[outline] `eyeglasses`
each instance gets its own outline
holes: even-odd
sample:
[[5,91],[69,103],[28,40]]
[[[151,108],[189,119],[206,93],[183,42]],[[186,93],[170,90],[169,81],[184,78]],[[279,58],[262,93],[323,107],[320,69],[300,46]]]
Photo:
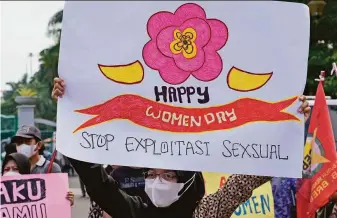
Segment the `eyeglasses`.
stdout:
[[149,171],[150,172],[145,172],[144,175],[145,179],[156,179],[158,175],[160,179],[163,179],[167,181],[173,181],[178,177],[174,174],[176,173],[171,172],[161,173],[162,174],[157,174],[153,172]]

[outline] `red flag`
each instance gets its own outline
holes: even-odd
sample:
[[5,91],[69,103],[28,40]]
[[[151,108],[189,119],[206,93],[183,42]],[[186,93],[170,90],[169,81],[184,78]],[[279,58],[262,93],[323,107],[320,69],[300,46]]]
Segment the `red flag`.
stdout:
[[297,218],[310,218],[315,216],[316,210],[328,203],[330,197],[337,189],[337,159],[335,147],[335,142],[328,108],[325,97],[322,81],[320,81],[317,89],[315,101],[310,122],[306,144],[306,149],[309,149],[310,157],[305,157],[305,160],[310,160],[308,167],[310,174],[310,179],[302,179],[302,184],[297,194]]

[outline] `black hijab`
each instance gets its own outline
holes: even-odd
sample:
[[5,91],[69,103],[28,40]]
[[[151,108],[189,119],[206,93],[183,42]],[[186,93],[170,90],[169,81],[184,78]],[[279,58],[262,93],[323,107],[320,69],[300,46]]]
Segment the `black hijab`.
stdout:
[[18,169],[20,174],[30,174],[30,163],[28,157],[25,156],[25,155],[18,153],[11,153],[13,154],[6,155],[6,156],[2,165],[2,173],[4,172],[4,168],[7,163],[11,160],[14,160],[17,165]]

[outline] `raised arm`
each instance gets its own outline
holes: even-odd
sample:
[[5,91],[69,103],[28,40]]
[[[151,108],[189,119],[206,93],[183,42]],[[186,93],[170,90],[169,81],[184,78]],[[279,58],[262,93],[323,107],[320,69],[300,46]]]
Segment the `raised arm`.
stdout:
[[228,179],[223,187],[213,194],[207,196],[202,199],[195,211],[195,218],[206,217],[207,214],[212,214],[219,218],[230,217],[240,204],[244,203],[246,201],[251,197],[253,190],[270,180],[271,180],[271,177],[266,177],[243,175],[231,175]]
[[112,177],[107,174],[102,166],[97,164],[90,163],[84,162],[70,158],[68,158],[73,167],[74,167],[80,178],[86,186],[87,192],[90,197],[94,201],[107,213],[114,218],[133,218],[135,213],[136,214],[145,207],[140,197],[133,197],[128,195],[120,189],[116,181],[112,179]]

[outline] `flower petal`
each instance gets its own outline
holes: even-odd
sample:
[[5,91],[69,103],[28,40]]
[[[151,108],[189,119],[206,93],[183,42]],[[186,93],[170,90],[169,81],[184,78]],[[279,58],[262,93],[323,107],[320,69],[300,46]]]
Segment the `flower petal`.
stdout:
[[177,17],[172,14],[171,12],[167,12],[163,11],[165,12],[159,12],[151,16],[147,24],[147,29],[148,33],[151,38],[151,39],[155,39],[161,30],[169,26],[171,26],[179,23]]
[[[147,24],[147,31],[152,40],[147,43],[143,49],[143,57],[146,64],[151,68],[159,71],[160,75],[165,82],[175,85],[184,82],[192,72],[193,76],[202,81],[210,81],[216,78],[221,73],[223,65],[220,55],[216,51],[220,50],[226,43],[228,39],[228,28],[224,23],[216,19],[207,19],[204,9],[198,5],[193,3],[188,3],[179,7],[174,14],[169,12],[163,11],[157,13],[151,16]],[[191,41],[191,45],[195,45],[197,53],[188,58],[183,57],[183,52],[178,51],[174,55],[170,48],[170,44],[174,42],[179,43],[179,40],[174,38],[174,31],[178,30],[183,33],[186,28],[193,28],[196,32],[196,39],[187,34]]]
[[205,61],[203,66],[198,70],[192,73],[193,76],[199,80],[204,81],[210,81],[216,79],[220,74],[222,70],[223,66],[222,60],[219,54],[216,52],[209,49],[205,49]]
[[179,18],[179,20],[181,23],[188,19],[195,18],[207,19],[206,18],[206,14],[203,8],[196,4],[192,3],[188,3],[181,6],[176,10],[175,15],[175,16]]
[[192,3],[188,3],[181,6],[176,10],[174,14],[170,12],[165,11],[161,11],[156,13],[150,17],[148,22],[147,25],[147,29],[149,36],[154,40],[161,30],[169,26],[178,26],[188,19],[195,18],[199,18],[206,19],[206,14],[203,8],[202,9],[199,5]]
[[164,55],[168,57],[173,57],[173,54],[170,48],[170,44],[175,40],[174,36],[174,32],[177,28],[178,27],[171,26],[162,30],[158,35],[156,41],[159,51]]
[[182,53],[181,54],[173,55],[174,60],[178,68],[183,69],[181,70],[192,72],[197,70],[202,67],[202,66],[204,63],[204,56],[205,56],[204,52],[202,48],[200,49],[197,48],[197,53],[195,57],[190,59],[184,57]]
[[211,35],[211,30],[207,22],[204,20],[197,18],[192,18],[194,19],[187,20],[183,25],[179,27],[179,29],[182,33],[186,28],[192,28],[195,30],[196,34],[196,38],[194,42],[196,46],[197,52],[196,56],[192,58],[186,58],[181,54],[172,55],[175,61],[175,62],[179,68],[185,71],[189,71],[190,72],[195,71],[202,67],[204,63],[204,54],[203,47],[209,42]]
[[226,25],[221,21],[216,19],[208,19],[207,22],[209,24],[211,31],[211,38],[207,45],[207,47],[211,47],[216,51],[220,50],[226,43],[228,39],[228,29]]
[[162,67],[159,71],[160,75],[164,81],[172,85],[175,85],[180,84],[187,80],[191,73],[180,69],[176,66],[173,60],[168,58],[171,61],[168,61],[165,65],[165,67]]
[[163,55],[158,49],[156,43],[152,40],[146,44],[143,49],[143,58],[147,66],[151,68],[151,69],[158,70],[163,80],[168,83],[173,85],[182,83],[183,82],[189,77],[190,73],[191,72],[184,71],[178,68],[174,62],[174,60]]
[[182,33],[185,29],[190,28],[194,29],[196,33],[196,38],[194,41],[194,42],[197,46],[198,49],[200,49],[206,45],[209,41],[211,36],[211,29],[207,22],[205,20],[198,18],[191,18],[193,19],[186,20],[179,28],[179,29]]
[[163,67],[165,67],[168,57],[164,56],[158,49],[156,44],[154,40],[151,40],[145,45],[142,52],[143,58],[146,64],[147,65],[151,68],[157,70],[158,70]]

